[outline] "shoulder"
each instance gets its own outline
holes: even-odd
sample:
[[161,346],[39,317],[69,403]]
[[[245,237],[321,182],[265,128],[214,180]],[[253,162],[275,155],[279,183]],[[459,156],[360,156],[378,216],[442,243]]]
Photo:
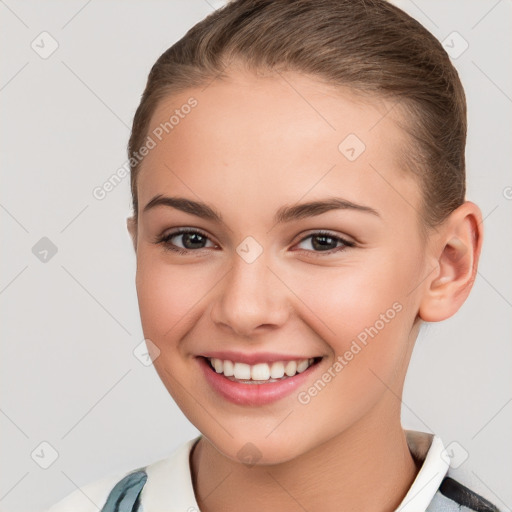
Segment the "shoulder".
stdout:
[[[138,506],[138,501],[140,493],[147,479],[147,475],[144,468],[139,468],[128,472],[112,474],[106,477],[99,479],[77,489],[43,512],[68,512],[72,510],[74,512],[96,512],[100,511],[104,512],[117,510],[136,511]],[[123,503],[123,508],[113,508],[116,503]],[[127,508],[129,503],[131,504],[131,508]]]
[[442,481],[440,486],[433,499],[429,505],[426,512],[449,512],[453,511],[460,512],[500,512],[496,506],[478,494],[451,477],[446,476]]
[[196,505],[189,467],[189,455],[193,445],[199,440],[199,436],[179,446],[168,456],[141,467],[120,473],[112,474],[92,482],[75,490],[44,512],[142,512],[143,507],[149,510],[167,509],[178,504],[183,505],[182,509],[187,510]]

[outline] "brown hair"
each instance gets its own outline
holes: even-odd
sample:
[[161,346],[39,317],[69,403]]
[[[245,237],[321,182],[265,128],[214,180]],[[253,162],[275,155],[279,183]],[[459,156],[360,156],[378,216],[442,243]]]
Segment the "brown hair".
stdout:
[[[128,149],[129,157],[144,144],[152,115],[161,99],[192,87],[205,86],[217,77],[228,77],[230,63],[241,63],[248,71],[291,71],[309,75],[334,86],[348,87],[358,92],[388,99],[395,103],[405,122],[399,125],[410,135],[399,156],[401,168],[412,171],[418,178],[422,189],[422,202],[419,214],[423,230],[436,226],[465,201],[466,99],[457,71],[439,41],[418,22],[400,9],[384,0],[233,0],[192,27],[184,36],[161,55],[151,69],[140,103],[135,114]],[[137,219],[137,174],[141,163],[131,158],[131,185],[134,215]]]

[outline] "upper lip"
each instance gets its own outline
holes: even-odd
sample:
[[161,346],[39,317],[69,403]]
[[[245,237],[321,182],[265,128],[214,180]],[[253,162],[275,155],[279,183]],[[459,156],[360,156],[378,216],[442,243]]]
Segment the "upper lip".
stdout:
[[307,359],[321,357],[319,356],[314,356],[296,355],[272,353],[268,352],[256,353],[247,353],[228,351],[212,351],[205,353],[199,355],[206,358],[214,358],[222,360],[229,360],[235,362],[239,362],[251,365],[268,362],[287,361],[294,360],[299,361]]

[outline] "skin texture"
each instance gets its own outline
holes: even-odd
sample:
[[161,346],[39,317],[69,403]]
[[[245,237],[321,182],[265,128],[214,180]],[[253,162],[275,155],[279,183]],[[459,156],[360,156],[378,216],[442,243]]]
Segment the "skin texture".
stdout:
[[[399,419],[404,378],[421,321],[437,322],[452,316],[465,301],[475,278],[482,240],[481,210],[468,201],[424,240],[420,236],[418,213],[421,191],[414,177],[398,167],[395,156],[405,139],[385,101],[360,97],[348,90],[336,90],[304,76],[294,74],[262,76],[234,69],[227,81],[215,80],[204,89],[191,89],[162,101],[155,112],[148,134],[193,95],[199,103],[144,159],[138,180],[139,220],[127,219],[137,256],[136,282],[143,332],[160,351],[153,364],[164,384],[186,416],[204,434],[191,455],[191,469],[197,501],[203,512],[244,510],[373,511],[395,511],[417,474]],[[296,393],[265,406],[242,406],[225,401],[210,388],[198,366],[196,356],[211,350],[231,350],[245,353],[264,352],[323,357],[304,390],[333,365],[363,330],[376,322],[396,302],[402,308],[335,377],[307,404],[299,403]],[[378,215],[341,208],[279,225],[272,220],[279,207],[337,196],[378,210]],[[143,212],[144,206],[157,194],[182,197],[207,203],[222,215],[224,225],[163,205]],[[155,239],[180,227],[194,227],[205,233],[203,247],[182,255],[169,250]],[[312,245],[315,231],[322,229],[355,244],[330,255]],[[363,141],[367,149],[354,161],[349,161],[337,147],[352,132]],[[249,265],[235,250],[248,235],[253,237],[264,251]],[[251,442],[259,453],[255,465],[243,465],[237,452]],[[171,241],[181,248],[193,246],[180,234]],[[327,249],[344,246],[334,238]]]

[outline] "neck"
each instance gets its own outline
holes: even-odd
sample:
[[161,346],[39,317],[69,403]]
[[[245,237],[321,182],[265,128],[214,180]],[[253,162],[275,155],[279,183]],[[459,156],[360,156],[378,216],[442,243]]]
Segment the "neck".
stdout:
[[284,512],[300,510],[329,512],[339,511],[392,512],[397,508],[415,479],[419,469],[416,465],[407,445],[405,434],[400,424],[399,413],[394,415],[395,420],[384,421],[378,410],[365,417],[345,431],[297,458],[280,464],[248,467],[224,456],[203,436],[196,445],[190,458],[195,494],[201,512],[230,512],[239,511],[243,503],[244,512],[254,512],[264,510],[277,510]]

